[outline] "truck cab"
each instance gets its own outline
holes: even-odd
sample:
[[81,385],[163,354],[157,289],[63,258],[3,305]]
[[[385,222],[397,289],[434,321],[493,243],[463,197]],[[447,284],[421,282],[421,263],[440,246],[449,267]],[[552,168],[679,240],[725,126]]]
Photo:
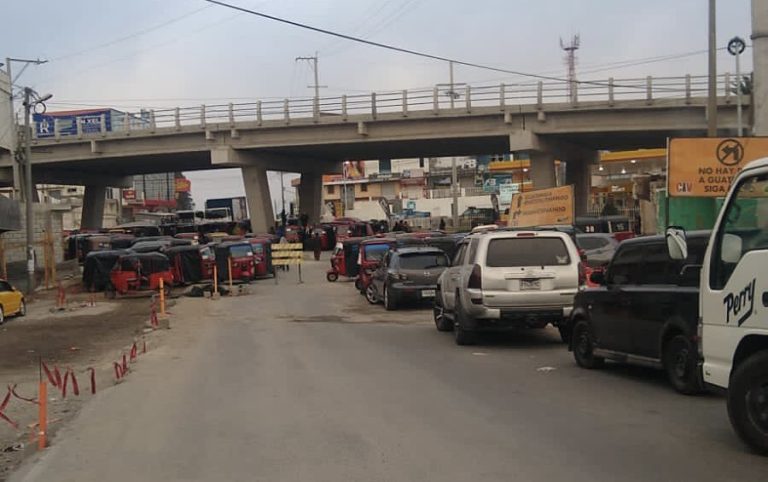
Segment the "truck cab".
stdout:
[[[735,431],[749,445],[758,452],[768,454],[768,157],[749,163],[735,178],[713,230],[701,270],[699,308],[700,314],[699,335],[699,349],[703,359],[703,375],[705,383],[727,390],[728,415]],[[667,229],[666,240],[670,256],[674,259],[686,259],[688,247],[684,230],[672,227]]]

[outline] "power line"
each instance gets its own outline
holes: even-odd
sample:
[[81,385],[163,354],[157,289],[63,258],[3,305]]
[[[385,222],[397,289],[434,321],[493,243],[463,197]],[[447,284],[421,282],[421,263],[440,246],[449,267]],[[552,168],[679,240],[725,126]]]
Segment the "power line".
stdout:
[[[560,82],[567,82],[567,80],[557,77],[535,74],[489,66],[471,62],[458,60],[405,48],[395,46],[365,39],[337,32],[260,12],[242,7],[230,4],[217,0],[204,0],[210,3],[278,22],[351,41],[389,50],[445,62],[452,62],[458,65],[500,72],[520,76]],[[605,82],[583,81],[575,81],[579,84],[587,84],[605,86]],[[637,86],[620,86],[630,88],[645,88]]]
[[59,61],[88,53],[114,45],[162,28],[187,18],[211,7],[209,4],[200,8],[177,17],[173,18],[159,24],[139,30],[127,35],[92,47],[53,58],[51,61]]

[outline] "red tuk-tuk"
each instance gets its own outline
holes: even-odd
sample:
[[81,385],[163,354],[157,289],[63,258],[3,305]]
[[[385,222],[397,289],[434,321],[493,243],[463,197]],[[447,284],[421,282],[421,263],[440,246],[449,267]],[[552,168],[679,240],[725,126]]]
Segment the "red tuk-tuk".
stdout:
[[290,243],[298,243],[302,241],[302,236],[301,234],[302,230],[301,226],[289,224],[285,228],[285,236],[286,240]]
[[168,257],[160,253],[152,252],[150,253],[133,253],[120,256],[110,272],[110,280],[106,288],[106,297],[113,298],[118,295],[125,295],[132,291],[138,294],[151,294],[159,289],[161,278],[164,283],[164,290],[168,295],[174,280]]
[[253,248],[250,242],[246,241],[222,242],[214,245],[215,257],[218,273],[219,281],[228,280],[229,276],[228,269],[228,260],[231,260],[232,272],[232,279],[248,283],[254,277],[254,259]]
[[181,285],[191,284],[213,279],[213,274],[215,262],[215,258],[213,250],[209,246],[203,245],[188,245],[186,246],[175,246],[167,248],[164,253],[169,259],[175,283]]
[[397,245],[397,241],[392,238],[381,237],[381,238],[366,239],[360,243],[359,252],[359,275],[355,283],[356,288],[363,294],[370,283],[373,272],[379,268],[382,258],[387,251]]
[[254,278],[261,278],[269,276],[274,276],[274,268],[272,264],[272,251],[271,246],[272,242],[270,238],[262,237],[254,237],[246,239],[252,246],[254,258]]
[[195,244],[199,244],[200,239],[200,235],[196,232],[185,232],[183,233],[179,233],[174,236],[175,238],[180,239],[186,239],[191,241],[193,245]]
[[360,244],[364,238],[348,238],[338,242],[331,257],[331,269],[327,271],[326,279],[330,282],[334,282],[338,280],[339,276],[344,276],[349,278],[353,278],[357,276],[359,272],[358,257]]
[[373,236],[374,232],[370,224],[369,223],[356,218],[337,218],[331,223],[334,227],[336,232],[336,241],[342,241],[347,238]]

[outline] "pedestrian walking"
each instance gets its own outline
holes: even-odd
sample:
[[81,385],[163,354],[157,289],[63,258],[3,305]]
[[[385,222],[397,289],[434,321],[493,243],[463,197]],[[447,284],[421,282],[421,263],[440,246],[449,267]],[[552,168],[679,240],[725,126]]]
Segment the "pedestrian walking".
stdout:
[[312,235],[312,245],[314,253],[314,257],[315,261],[319,261],[321,256],[321,241],[319,233],[315,232]]

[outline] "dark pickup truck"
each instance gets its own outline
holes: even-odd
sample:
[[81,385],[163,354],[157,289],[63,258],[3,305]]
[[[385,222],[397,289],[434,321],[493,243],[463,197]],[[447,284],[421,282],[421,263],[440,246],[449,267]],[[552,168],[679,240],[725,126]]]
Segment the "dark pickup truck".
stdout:
[[599,368],[606,359],[666,369],[669,380],[677,391],[687,394],[698,393],[702,388],[701,370],[697,346],[697,329],[699,314],[699,274],[709,236],[708,230],[689,233],[689,257],[684,261],[674,261],[669,258],[665,238],[661,236],[640,237],[624,241],[619,246],[606,271],[593,273],[591,280],[600,287],[587,289],[577,294],[570,322],[571,336],[570,348],[578,365],[585,368]]

